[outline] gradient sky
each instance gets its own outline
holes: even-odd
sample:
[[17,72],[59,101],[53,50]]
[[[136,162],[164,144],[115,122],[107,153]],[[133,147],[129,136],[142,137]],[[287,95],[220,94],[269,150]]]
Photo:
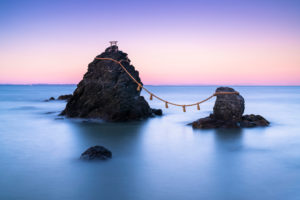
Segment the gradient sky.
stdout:
[[118,40],[120,49],[128,53],[132,63],[139,72],[144,84],[177,84],[240,85],[300,85],[300,1],[282,0],[238,0],[234,1],[216,0],[178,1],[174,0],[160,1],[120,1],[114,0],[96,1],[80,0],[66,1],[62,0],[58,1],[0,0],[0,83],[24,84],[39,83],[78,83],[87,69],[88,64],[109,45],[107,41]]

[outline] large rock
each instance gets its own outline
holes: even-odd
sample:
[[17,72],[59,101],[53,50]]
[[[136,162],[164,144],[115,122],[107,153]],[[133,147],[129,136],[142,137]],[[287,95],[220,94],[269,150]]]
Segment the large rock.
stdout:
[[[213,112],[210,116],[203,118],[197,120],[191,123],[194,128],[200,129],[221,128],[232,128],[247,127],[264,126],[268,126],[269,122],[260,115],[243,115],[245,107],[245,102],[243,97],[239,94],[219,94],[216,99],[215,106],[214,104]],[[236,92],[234,89],[227,87],[219,87],[215,92]]]
[[[213,110],[213,114],[215,119],[227,121],[239,121],[241,118],[243,114],[245,108],[244,103],[244,99],[241,95],[237,94],[219,94],[221,95],[217,95],[215,103]],[[227,87],[220,87],[216,89],[216,92],[236,92],[233,88]]]
[[[100,118],[107,121],[124,121],[145,119],[155,114],[143,97],[139,94],[142,92],[137,90],[137,85],[124,71],[119,64],[108,60],[99,60],[95,59],[88,65],[88,71],[78,85],[72,96],[69,100],[64,111],[60,114],[70,117],[89,118]],[[110,46],[103,53],[97,56],[100,58],[111,58],[119,61],[123,59],[122,63],[124,66],[132,75],[137,81],[141,83],[138,71],[136,71],[133,65],[131,65],[126,53],[119,51],[117,46]]]
[[84,151],[81,155],[80,159],[87,160],[106,160],[111,158],[112,156],[112,155],[111,151],[102,146],[97,146],[99,145],[88,148],[85,152]]

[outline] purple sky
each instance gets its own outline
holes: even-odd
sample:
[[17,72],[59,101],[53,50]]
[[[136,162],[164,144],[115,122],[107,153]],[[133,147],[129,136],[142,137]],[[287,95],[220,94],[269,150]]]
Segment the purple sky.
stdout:
[[300,85],[300,1],[276,0],[227,1],[222,0],[192,1],[65,1],[28,1],[0,0],[0,83],[77,83],[82,77],[89,62],[106,48],[109,40],[118,40],[120,49],[128,53],[130,58],[135,66],[140,72],[144,84],[217,84]]

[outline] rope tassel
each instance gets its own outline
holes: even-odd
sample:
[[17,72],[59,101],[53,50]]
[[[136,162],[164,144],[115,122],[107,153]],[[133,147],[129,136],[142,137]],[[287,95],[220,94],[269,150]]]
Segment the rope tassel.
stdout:
[[141,89],[141,84],[138,84],[137,91],[140,91]]
[[196,103],[184,105],[171,102],[169,102],[150,92],[148,89],[144,88],[142,84],[137,80],[135,78],[126,68],[122,63],[123,61],[128,63],[129,65],[130,60],[126,59],[127,60],[122,60],[118,61],[114,59],[110,58],[106,58],[96,57],[95,60],[97,60],[110,61],[118,64],[124,71],[137,85],[137,91],[141,91],[141,89],[150,94],[150,100],[153,100],[153,96],[157,99],[163,102],[165,102],[165,107],[168,108],[168,104],[170,104],[174,106],[182,107],[183,108],[183,112],[186,112],[186,106],[193,106],[197,105],[197,110],[200,110],[200,104],[209,100],[215,96],[222,95],[239,95],[239,92],[233,91],[235,92],[216,92],[212,95],[205,99],[201,101],[196,102]]

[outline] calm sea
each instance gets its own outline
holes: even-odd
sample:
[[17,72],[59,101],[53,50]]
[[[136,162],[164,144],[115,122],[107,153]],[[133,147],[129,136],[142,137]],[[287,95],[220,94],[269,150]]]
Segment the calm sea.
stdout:
[[[173,107],[163,110],[165,115],[143,121],[127,123],[108,123],[99,121],[89,122],[78,119],[62,119],[57,116],[67,103],[61,101],[43,102],[50,97],[72,93],[76,86],[70,85],[2,86],[0,88],[0,199],[51,199],[72,200],[81,199],[128,199],[133,200],[176,199],[251,200],[269,199],[274,200],[300,200],[300,87],[234,87],[246,100],[246,114],[260,114],[271,122],[271,127],[229,130],[194,130],[186,124],[209,114],[213,107],[214,99],[201,105],[201,111],[189,107],[184,114],[181,108]],[[197,87],[177,87],[147,86],[155,93],[171,101],[186,103],[197,101],[205,98],[214,92],[217,86]],[[86,162],[79,160],[80,154],[89,147],[95,145],[103,145],[112,151],[113,159],[103,162]],[[154,99],[150,103],[153,108],[164,108],[164,104]],[[148,95],[144,94],[147,100]]]

